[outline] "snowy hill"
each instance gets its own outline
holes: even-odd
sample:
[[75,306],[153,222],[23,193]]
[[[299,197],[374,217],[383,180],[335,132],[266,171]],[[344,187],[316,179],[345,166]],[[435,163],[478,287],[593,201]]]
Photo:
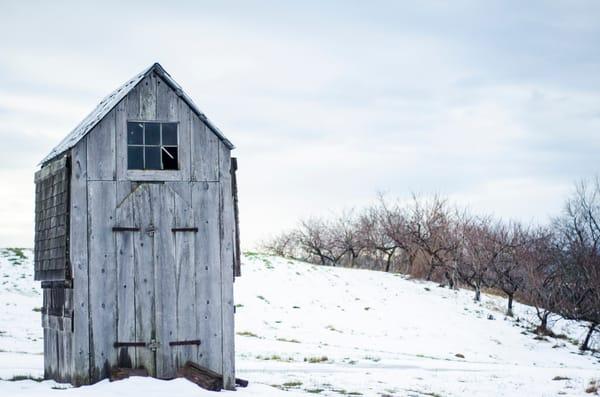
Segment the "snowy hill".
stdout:
[[[250,387],[229,394],[239,396],[349,395],[394,396],[590,396],[585,392],[592,382],[600,378],[600,357],[579,353],[574,343],[586,330],[577,323],[561,321],[553,329],[567,337],[538,339],[530,332],[533,309],[517,303],[514,320],[503,316],[505,301],[499,297],[485,295],[482,304],[473,303],[471,291],[451,291],[426,282],[408,280],[404,276],[361,270],[320,267],[270,256],[247,254],[243,260],[243,277],[235,281],[237,376],[250,380]],[[213,395],[182,379],[168,381],[140,378],[111,383],[105,381],[93,386],[75,389],[50,381],[38,382],[31,380],[9,381],[12,377],[29,376],[36,378],[43,376],[43,364],[40,316],[41,297],[38,283],[33,282],[30,250],[0,250],[0,379],[0,396],[28,396],[65,395],[106,396],[115,394],[153,396],[169,395],[186,396]]]

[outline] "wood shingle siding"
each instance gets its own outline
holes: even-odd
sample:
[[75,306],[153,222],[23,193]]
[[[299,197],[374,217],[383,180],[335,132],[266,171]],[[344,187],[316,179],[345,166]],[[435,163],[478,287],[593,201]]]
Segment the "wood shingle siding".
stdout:
[[49,164],[36,173],[35,178],[36,189],[35,206],[35,227],[34,260],[35,280],[65,280],[70,274],[68,258],[69,195],[70,177],[68,159],[67,155]]

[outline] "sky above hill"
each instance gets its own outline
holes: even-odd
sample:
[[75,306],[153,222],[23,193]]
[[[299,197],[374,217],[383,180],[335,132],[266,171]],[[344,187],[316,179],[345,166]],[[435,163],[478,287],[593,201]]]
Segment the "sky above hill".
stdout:
[[412,192],[424,195],[438,193],[482,213],[540,223],[559,212],[575,181],[600,173],[600,3],[593,1],[455,1],[383,2],[320,1],[124,2],[11,2],[0,0],[0,178],[0,246],[33,246],[34,174],[38,162],[108,93],[157,60],[238,148],[242,239],[246,248],[310,215],[323,215],[372,202],[380,191],[391,197],[407,198]]

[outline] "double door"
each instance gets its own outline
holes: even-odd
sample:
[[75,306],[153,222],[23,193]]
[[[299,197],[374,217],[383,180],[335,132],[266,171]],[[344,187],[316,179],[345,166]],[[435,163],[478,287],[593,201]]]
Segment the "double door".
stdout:
[[183,198],[165,184],[141,184],[118,206],[113,231],[115,236],[117,283],[117,329],[114,347],[117,351],[119,367],[145,368],[152,377],[171,378],[176,375],[176,370],[189,360],[196,361],[201,353],[201,343],[195,307],[196,297],[194,240],[199,229],[193,224],[192,208]]

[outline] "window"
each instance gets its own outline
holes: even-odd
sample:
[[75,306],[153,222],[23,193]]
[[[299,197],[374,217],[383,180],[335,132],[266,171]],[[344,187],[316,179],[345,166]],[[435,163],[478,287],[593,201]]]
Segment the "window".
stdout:
[[178,127],[177,123],[144,122],[127,122],[127,136],[128,170],[178,170]]

